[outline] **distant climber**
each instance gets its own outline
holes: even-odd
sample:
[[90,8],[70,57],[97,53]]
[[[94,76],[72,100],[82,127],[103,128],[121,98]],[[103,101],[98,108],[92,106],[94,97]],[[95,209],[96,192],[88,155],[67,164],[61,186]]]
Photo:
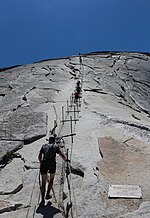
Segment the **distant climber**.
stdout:
[[[42,199],[40,205],[40,206],[44,206],[45,202],[45,199],[48,199],[47,200],[51,198],[50,192],[52,188],[55,175],[56,169],[56,154],[59,154],[63,159],[64,160],[70,162],[67,159],[66,155],[64,155],[61,151],[59,147],[55,142],[55,138],[56,137],[52,136],[50,137],[49,138],[49,143],[43,145],[40,150],[38,157],[40,164],[40,172],[42,180],[41,187],[41,195]],[[46,181],[48,181],[48,184],[46,196],[45,198],[46,186]],[[50,173],[50,177],[48,179],[48,177]]]
[[78,85],[76,86],[81,88],[81,82],[82,81],[78,80],[76,85]]
[[79,62],[81,66],[82,64],[82,60],[81,53],[79,53]]

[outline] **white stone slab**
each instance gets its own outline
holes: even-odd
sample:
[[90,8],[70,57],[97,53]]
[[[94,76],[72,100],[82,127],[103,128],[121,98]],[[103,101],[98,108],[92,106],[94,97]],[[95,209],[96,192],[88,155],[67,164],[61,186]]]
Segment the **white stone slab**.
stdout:
[[109,185],[109,189],[108,196],[110,198],[142,198],[142,196],[141,187],[137,185]]

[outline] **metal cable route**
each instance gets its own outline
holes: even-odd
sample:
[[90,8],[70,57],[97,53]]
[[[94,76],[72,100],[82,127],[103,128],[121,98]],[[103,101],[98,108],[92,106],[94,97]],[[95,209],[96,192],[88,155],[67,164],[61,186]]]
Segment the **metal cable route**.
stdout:
[[[72,202],[72,195],[71,190],[73,190],[73,195],[74,201],[76,212],[76,217],[78,217],[78,213],[77,208],[75,196],[73,185],[71,177],[71,165],[69,166],[68,162],[67,164],[67,171],[69,172],[66,172],[67,181],[68,185],[69,195],[69,202],[67,202],[66,211],[65,218],[68,218],[69,216],[69,211],[71,208],[71,217],[73,218]],[[71,137],[71,145],[70,160],[70,165],[71,163],[72,156],[73,144],[73,137]],[[72,117],[70,117],[71,127],[70,125],[71,131],[71,135],[72,133],[73,128],[72,125]],[[82,106],[81,105],[80,103],[79,105],[77,104],[81,102],[76,102],[77,110],[78,112],[78,106]],[[81,63],[82,65],[81,56],[80,58],[80,72],[81,70]],[[76,125],[76,122],[75,113],[74,114],[74,119]],[[67,150],[67,157],[68,155],[68,148]],[[82,83],[83,81],[83,75],[82,77]],[[75,129],[75,125],[74,126],[74,131]],[[75,107],[74,110],[75,111]],[[83,65],[82,66],[83,68]],[[79,99],[80,101],[80,98]]]
[[[34,183],[31,194],[29,203],[27,212],[26,217],[27,218],[28,218],[29,212],[31,205],[33,194],[35,187],[38,174],[38,170],[35,178]],[[33,218],[34,218],[35,214],[35,209],[34,207]],[[35,205],[35,207],[36,207],[36,206]],[[29,216],[29,218],[30,218],[30,217]]]
[[[73,130],[72,124],[73,120],[75,122],[76,125],[76,116],[76,112],[79,113],[79,109],[81,106],[80,98],[79,97],[79,101],[75,102],[75,100],[73,94],[72,94],[70,98],[70,104],[71,108],[73,107],[73,103],[76,103],[76,108],[74,106],[74,120],[70,116],[70,120],[71,130],[71,134],[67,136],[71,136],[71,143],[70,162],[70,166],[67,161],[67,168],[68,172],[66,172],[66,175],[69,193],[69,204],[67,201],[66,212],[65,214],[65,210],[63,200],[63,195],[65,176],[65,171],[66,165],[64,161],[62,161],[61,177],[60,182],[59,199],[58,203],[55,194],[53,187],[52,189],[53,195],[56,203],[63,209],[64,213],[64,217],[67,218],[69,217],[69,211],[71,208],[71,217],[73,218],[72,201],[72,195],[71,190],[73,190],[73,195],[76,212],[76,217],[78,217],[75,195],[72,181],[71,176],[71,164],[73,145],[73,135],[74,135],[72,130]],[[60,134],[64,125],[64,123],[68,116],[70,111],[69,112],[68,104],[68,100],[67,103],[67,109],[65,118],[63,115],[65,113],[63,111],[62,115],[62,124],[59,130],[58,136],[60,136]],[[82,61],[81,56],[79,56],[80,64],[80,73],[79,77],[81,77],[81,87],[82,89],[83,77],[82,70],[84,70],[84,67]],[[57,112],[55,106],[53,105],[56,118],[56,120],[54,120],[54,127],[52,131],[49,131],[53,134],[55,134],[55,129],[57,126]],[[32,199],[38,174],[38,171],[35,179],[34,184],[30,198],[29,205],[31,204]],[[34,207],[33,218],[35,217],[36,206]],[[26,218],[28,218],[29,212],[30,207],[29,206],[27,213]],[[39,193],[38,202],[39,204],[40,196],[40,190]],[[39,186],[40,184],[40,171],[39,173]],[[67,149],[67,158],[68,156],[69,149]],[[64,146],[64,150],[66,150],[65,144]],[[62,112],[64,109],[62,106],[62,108]],[[75,129],[75,124],[74,126],[74,131]]]

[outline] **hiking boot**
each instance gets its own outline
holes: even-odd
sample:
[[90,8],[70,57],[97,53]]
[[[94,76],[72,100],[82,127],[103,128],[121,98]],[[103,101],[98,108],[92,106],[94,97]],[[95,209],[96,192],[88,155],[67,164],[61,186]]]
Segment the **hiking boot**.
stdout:
[[45,199],[48,200],[53,197],[49,194],[46,194],[46,195]]

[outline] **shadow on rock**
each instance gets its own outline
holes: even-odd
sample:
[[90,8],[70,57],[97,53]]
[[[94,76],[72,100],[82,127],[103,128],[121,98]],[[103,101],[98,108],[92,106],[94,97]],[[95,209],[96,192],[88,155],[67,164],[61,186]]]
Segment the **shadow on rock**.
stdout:
[[36,213],[39,213],[43,215],[43,218],[50,218],[54,217],[55,214],[60,213],[62,213],[60,212],[62,211],[57,208],[53,207],[51,202],[48,202],[46,206],[43,207],[39,206],[36,211]]

